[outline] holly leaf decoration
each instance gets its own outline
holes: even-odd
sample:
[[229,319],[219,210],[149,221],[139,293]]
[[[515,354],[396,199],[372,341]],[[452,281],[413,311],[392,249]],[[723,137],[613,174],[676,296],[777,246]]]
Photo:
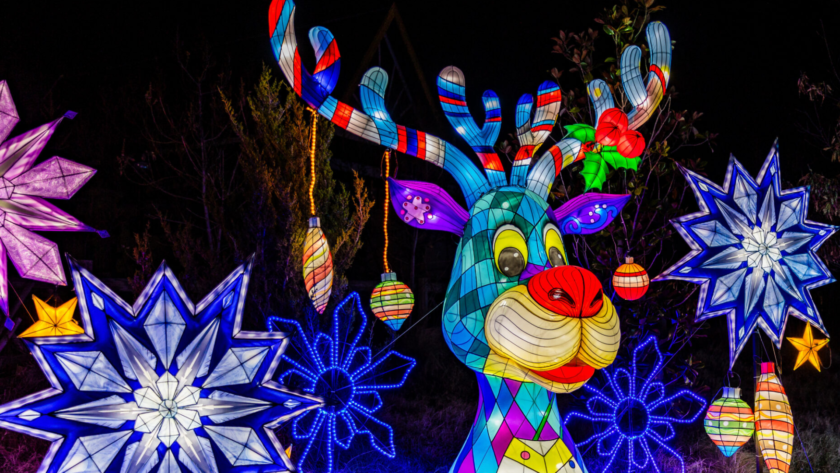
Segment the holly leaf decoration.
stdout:
[[601,189],[604,182],[605,182],[608,169],[606,160],[602,158],[601,154],[593,152],[586,152],[581,173],[585,181],[585,191],[588,191],[592,189]]
[[582,143],[595,141],[595,128],[586,124],[581,123],[564,126],[564,127],[568,133],[567,138],[573,138],[578,140]]
[[606,163],[611,167],[615,169],[631,169],[634,171],[638,171],[638,167],[642,157],[631,158],[627,158],[623,156],[617,151],[615,147],[604,147],[601,152],[601,156]]

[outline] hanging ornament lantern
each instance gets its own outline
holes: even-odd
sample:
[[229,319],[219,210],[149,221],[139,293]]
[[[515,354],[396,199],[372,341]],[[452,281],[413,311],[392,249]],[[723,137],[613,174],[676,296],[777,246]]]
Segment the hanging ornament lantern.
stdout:
[[787,473],[790,467],[794,429],[790,405],[784,389],[775,372],[775,366],[773,362],[761,363],[761,375],[758,380],[756,391],[755,410],[755,426],[758,445],[768,470],[772,473]]
[[397,280],[396,273],[391,271],[388,261],[388,220],[390,201],[390,188],[388,179],[390,172],[390,150],[386,150],[384,155],[385,167],[385,195],[383,228],[384,232],[384,239],[383,264],[385,272],[381,276],[381,282],[375,287],[371,296],[371,310],[377,318],[384,322],[394,331],[398,331],[413,310],[414,302],[414,295],[410,288],[405,284]]
[[715,401],[709,408],[706,414],[704,425],[705,431],[725,456],[730,457],[751,438],[754,432],[755,426],[755,417],[752,410],[747,403],[740,398],[740,388],[723,387],[723,396]]
[[405,284],[397,280],[395,273],[390,272],[381,274],[382,282],[374,288],[371,298],[371,308],[375,316],[385,323],[394,331],[398,331],[410,314],[414,305],[414,295],[410,288]]
[[333,276],[333,264],[328,242],[320,227],[320,218],[314,217],[309,219],[309,228],[305,238],[303,262],[304,281],[309,297],[318,313],[323,313],[328,303],[331,292]]
[[635,263],[633,257],[626,257],[626,263],[620,266],[613,275],[613,286],[617,294],[622,298],[626,300],[636,300],[642,297],[648,289],[650,280],[646,270],[641,266]]
[[313,109],[312,111],[310,154],[310,182],[309,193],[311,218],[304,242],[303,263],[303,272],[305,285],[309,297],[318,313],[323,313],[328,303],[331,292],[333,279],[333,264],[328,242],[320,226],[320,220],[315,216],[314,189],[316,177],[315,170],[317,125],[317,114]]

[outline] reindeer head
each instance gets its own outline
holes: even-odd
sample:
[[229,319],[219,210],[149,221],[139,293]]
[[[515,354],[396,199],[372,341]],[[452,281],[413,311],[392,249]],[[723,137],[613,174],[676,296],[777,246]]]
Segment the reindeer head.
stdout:
[[[533,97],[524,94],[516,106],[516,125],[520,146],[509,181],[493,147],[500,131],[501,116],[498,96],[490,90],[482,95],[486,120],[480,129],[466,108],[463,73],[455,67],[444,68],[437,80],[440,101],[448,120],[476,153],[484,169],[484,174],[458,148],[432,135],[393,123],[383,103],[388,75],[377,66],[366,72],[359,87],[364,113],[330,96],[336,84],[340,61],[336,43],[330,31],[317,26],[308,33],[317,56],[314,75],[302,65],[294,34],[294,3],[290,0],[273,0],[269,17],[270,40],[283,72],[295,91],[324,117],[357,136],[435,164],[448,171],[458,182],[470,211],[464,209],[440,187],[430,183],[390,180],[394,208],[404,222],[419,228],[452,232],[461,237],[444,305],[443,328],[448,345],[461,362],[477,372],[538,384],[554,392],[569,392],[582,386],[596,370],[608,366],[614,360],[620,340],[619,320],[598,279],[586,269],[569,265],[562,235],[595,233],[608,225],[631,196],[590,193],[574,198],[552,211],[546,199],[560,170],[583,157],[581,141],[569,137],[548,148],[532,167],[531,159],[552,131],[561,106],[561,90],[550,81],[540,85],[532,120]],[[646,86],[639,70],[641,51],[635,46],[627,48],[621,59],[624,92],[634,108],[628,115],[631,130],[646,122],[661,100],[670,74],[670,37],[661,23],[651,23],[647,30],[652,66]],[[598,117],[615,105],[608,85],[597,79],[589,84],[588,91]]]

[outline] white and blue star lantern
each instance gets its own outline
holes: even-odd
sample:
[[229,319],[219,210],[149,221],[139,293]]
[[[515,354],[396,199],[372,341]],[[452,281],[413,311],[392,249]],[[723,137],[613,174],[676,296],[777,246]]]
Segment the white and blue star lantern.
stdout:
[[836,227],[806,220],[809,188],[781,189],[778,143],[774,144],[755,181],[733,155],[730,160],[723,188],[692,172],[681,168],[697,199],[700,211],[671,222],[691,248],[690,253],[654,280],[683,280],[701,284],[697,313],[697,321],[726,314],[730,343],[730,367],[734,363],[750,336],[759,325],[779,348],[789,313],[816,327],[828,335],[809,291],[835,280],[815,251],[836,231]]
[[323,403],[318,397],[289,391],[272,379],[288,340],[284,333],[250,332],[240,329],[251,264],[241,266],[198,304],[191,302],[166,264],[162,264],[136,302],[131,306],[70,258],[85,333],[75,336],[31,338],[27,343],[52,387],[0,407],[0,426],[53,442],[38,471],[46,473],[262,473],[288,471],[293,468],[273,430],[280,424]]

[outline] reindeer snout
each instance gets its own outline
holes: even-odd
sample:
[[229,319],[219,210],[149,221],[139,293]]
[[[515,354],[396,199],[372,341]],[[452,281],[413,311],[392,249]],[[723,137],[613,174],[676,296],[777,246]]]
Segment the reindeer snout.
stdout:
[[588,270],[573,266],[562,266],[543,271],[533,276],[528,283],[528,291],[532,298],[545,309],[564,316],[584,318],[596,316],[602,308],[604,295],[600,281]]

